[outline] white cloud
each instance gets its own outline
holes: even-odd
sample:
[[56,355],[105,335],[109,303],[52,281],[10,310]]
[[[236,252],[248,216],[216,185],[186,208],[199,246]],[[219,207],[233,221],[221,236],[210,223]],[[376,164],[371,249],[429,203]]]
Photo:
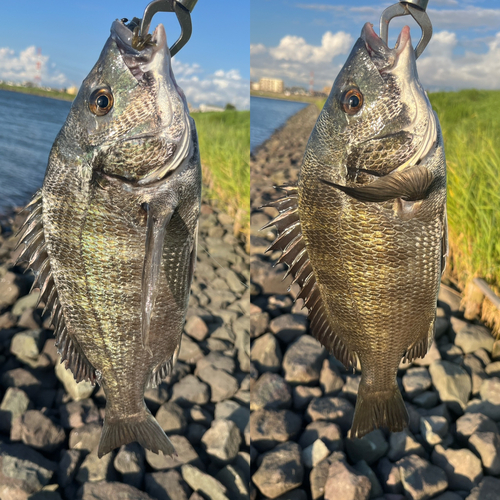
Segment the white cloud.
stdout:
[[34,82],[38,73],[41,77],[41,83],[45,85],[51,85],[60,87],[67,83],[67,79],[64,74],[55,69],[54,63],[48,64],[49,56],[41,54],[37,55],[37,50],[35,46],[30,46],[18,54],[13,50],[9,48],[0,48],[0,79],[6,81],[25,82],[29,81]]

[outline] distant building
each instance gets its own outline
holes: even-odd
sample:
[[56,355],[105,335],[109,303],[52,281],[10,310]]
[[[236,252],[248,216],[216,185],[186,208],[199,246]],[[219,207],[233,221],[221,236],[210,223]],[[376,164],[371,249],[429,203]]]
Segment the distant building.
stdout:
[[66,92],[71,95],[76,95],[78,92],[78,87],[74,86],[69,86],[71,87],[67,88]]
[[251,82],[250,86],[251,90],[257,91],[260,90],[260,84],[257,82]]
[[199,108],[200,112],[223,112],[225,108],[221,107],[212,105],[200,104]]
[[279,79],[267,78],[261,78],[259,82],[260,90],[263,91],[278,93],[283,93],[284,89],[284,84],[283,80]]
[[322,89],[322,93],[325,93],[323,94],[329,95],[331,91],[332,86],[326,86]]

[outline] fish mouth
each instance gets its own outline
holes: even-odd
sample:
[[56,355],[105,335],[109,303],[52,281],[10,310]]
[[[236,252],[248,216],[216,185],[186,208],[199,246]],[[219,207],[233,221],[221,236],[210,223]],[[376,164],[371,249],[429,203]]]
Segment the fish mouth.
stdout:
[[367,22],[364,26],[361,33],[361,38],[364,42],[368,53],[373,63],[381,74],[390,70],[397,66],[401,60],[411,56],[410,53],[413,53],[413,48],[411,43],[410,30],[409,26],[404,26],[398,38],[394,49],[389,48],[387,44],[376,34],[371,23]]
[[111,29],[111,37],[115,42],[122,56],[123,60],[131,72],[138,80],[142,79],[145,73],[151,69],[158,53],[162,52],[166,48],[167,36],[163,25],[159,24],[154,31],[151,37],[151,43],[148,43],[141,51],[133,47],[133,32],[120,19],[113,22]]

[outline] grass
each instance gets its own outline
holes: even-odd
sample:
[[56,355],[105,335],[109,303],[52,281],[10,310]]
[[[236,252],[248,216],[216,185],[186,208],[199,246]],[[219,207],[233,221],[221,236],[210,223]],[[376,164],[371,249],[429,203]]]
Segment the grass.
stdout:
[[458,92],[449,92],[435,93],[429,95],[431,102],[439,117],[443,132],[448,172],[448,209],[449,237],[451,256],[449,260],[451,273],[462,289],[476,276],[485,278],[498,292],[500,288],[500,141],[500,91],[465,90]]
[[5,84],[1,82],[0,86],[0,90],[5,90],[36,95],[69,101],[73,101],[76,96],[65,92],[53,90],[47,90],[35,87],[23,87]]
[[326,97],[321,97],[305,96],[295,95],[285,96],[287,95],[271,92],[257,91],[251,90],[251,96],[260,97],[265,97],[275,99],[292,101],[305,102],[315,104],[320,111],[324,105],[326,101]]
[[250,150],[250,111],[226,111],[225,112],[201,113],[191,114],[195,120],[198,133],[204,182],[205,196],[215,201],[220,209],[234,217],[235,223],[234,229],[236,234],[243,234],[249,242],[250,210],[250,168],[249,164]]

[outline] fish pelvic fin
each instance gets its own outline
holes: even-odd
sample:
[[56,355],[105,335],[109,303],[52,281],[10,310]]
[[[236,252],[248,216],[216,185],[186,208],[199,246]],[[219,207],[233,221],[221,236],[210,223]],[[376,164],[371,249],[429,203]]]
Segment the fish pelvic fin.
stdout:
[[292,284],[297,283],[301,289],[296,298],[304,300],[304,307],[307,307],[311,334],[327,349],[348,369],[356,366],[356,356],[348,350],[345,344],[335,332],[329,318],[308,254],[300,223],[298,201],[298,192],[296,187],[290,186],[284,186],[287,196],[268,204],[267,206],[276,208],[279,213],[274,219],[265,225],[262,229],[275,225],[278,235],[267,251],[281,250],[283,254],[278,258],[278,263],[284,262],[288,267],[284,279],[291,274],[293,278]]
[[424,166],[420,165],[416,165],[400,171],[396,171],[377,179],[369,184],[350,187],[337,184],[325,179],[320,179],[323,183],[341,190],[349,196],[363,202],[383,202],[395,199],[400,198],[406,201],[414,201],[423,200],[427,195],[429,188],[434,180],[434,176],[430,170]]
[[391,432],[400,432],[408,426],[409,418],[400,390],[395,383],[391,389],[376,392],[373,388],[362,381],[359,387],[352,426],[349,432],[349,438],[360,438],[377,428],[384,427],[388,428]]
[[160,450],[164,455],[176,455],[175,449],[168,437],[144,404],[142,412],[122,419],[111,419],[105,418],[98,449],[98,457],[100,458],[115,449],[123,445],[136,441],[146,449],[158,454]]

